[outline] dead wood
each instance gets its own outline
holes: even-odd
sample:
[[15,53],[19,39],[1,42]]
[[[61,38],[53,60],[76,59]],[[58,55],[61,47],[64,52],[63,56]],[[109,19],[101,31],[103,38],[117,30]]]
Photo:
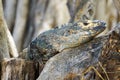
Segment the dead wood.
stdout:
[[[11,55],[11,57],[18,57],[18,53],[16,48],[16,46],[15,44],[12,36],[7,26],[6,21],[5,22],[4,15],[3,15],[2,7],[3,8],[2,5],[0,5],[0,7],[1,9],[0,9],[0,13],[1,15],[0,15],[0,20],[2,21],[0,22],[1,24],[0,25],[1,25],[1,38],[0,39],[1,39],[1,45],[0,46],[1,46],[1,54],[10,54]],[[2,47],[4,50],[2,50]],[[2,42],[2,41],[4,41]],[[4,51],[6,51],[4,52]],[[1,4],[1,3],[0,3]],[[3,40],[2,40],[3,39]],[[7,41],[7,42],[6,41]],[[2,53],[3,52],[3,53]],[[2,58],[1,59],[2,59]]]
[[9,49],[9,53],[11,57],[18,57],[19,54],[18,53],[17,48],[15,44],[14,40],[8,28],[6,23],[5,22],[7,36],[8,47]]
[[32,61],[28,61],[21,59],[16,59],[12,58],[10,59],[5,59],[0,62],[0,79],[3,80],[36,80],[37,76],[38,78],[39,73],[39,69],[38,65],[39,67],[38,63]]
[[2,4],[2,0],[0,0],[0,60],[4,59],[5,58],[9,58],[10,57],[8,48],[7,39],[6,26],[4,18],[3,9]]

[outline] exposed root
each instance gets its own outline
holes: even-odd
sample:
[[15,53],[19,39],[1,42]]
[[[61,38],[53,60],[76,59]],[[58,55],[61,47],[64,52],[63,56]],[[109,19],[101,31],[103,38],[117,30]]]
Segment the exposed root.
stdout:
[[[87,70],[83,72],[81,76],[81,80],[85,80],[84,77],[84,75],[93,69],[98,76],[103,80],[105,80],[102,76],[94,66],[90,66]],[[99,62],[98,61],[99,64],[106,76],[107,80],[110,80],[106,71],[103,67],[101,63]]]
[[107,80],[110,80],[107,73],[100,62],[98,62],[99,64],[106,76]]

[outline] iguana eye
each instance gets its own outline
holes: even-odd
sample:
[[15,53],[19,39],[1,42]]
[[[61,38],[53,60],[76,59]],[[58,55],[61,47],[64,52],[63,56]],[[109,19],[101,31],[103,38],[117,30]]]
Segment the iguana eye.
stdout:
[[82,23],[86,26],[90,23]]

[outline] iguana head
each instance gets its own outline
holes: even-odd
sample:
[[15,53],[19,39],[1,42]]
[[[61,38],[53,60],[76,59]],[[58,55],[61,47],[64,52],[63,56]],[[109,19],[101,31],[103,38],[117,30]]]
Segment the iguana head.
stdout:
[[77,26],[80,26],[82,30],[89,31],[92,33],[96,33],[96,35],[104,31],[106,27],[106,23],[104,21],[96,20],[85,20],[87,21],[83,21],[77,22]]

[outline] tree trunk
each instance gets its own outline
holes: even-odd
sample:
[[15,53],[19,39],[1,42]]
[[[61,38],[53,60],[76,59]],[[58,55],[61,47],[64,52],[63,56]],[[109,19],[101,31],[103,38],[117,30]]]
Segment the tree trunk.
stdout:
[[[4,15],[3,16],[2,5],[0,6],[1,7],[1,11],[0,11],[1,13],[0,14],[1,14],[1,17],[0,17],[2,22],[3,21],[3,23],[1,22],[1,26],[3,25],[3,30],[1,29],[1,34],[2,34],[2,36],[4,36],[5,38],[1,37],[0,39],[4,39],[5,42],[2,42],[2,40],[1,40],[1,44],[3,44],[3,45],[0,45],[1,47],[3,47],[4,50],[1,50],[1,52],[6,50],[6,52],[5,53],[4,52],[0,54],[6,54],[6,53],[11,55],[11,57],[18,57],[18,53],[16,48],[16,45],[15,44],[11,34],[7,26],[5,19],[4,19]],[[3,31],[5,32],[3,33]],[[5,41],[5,40],[7,40]],[[7,43],[6,42],[7,41]],[[6,48],[5,47],[6,46]],[[0,3],[1,4],[1,3]],[[8,13],[9,13],[9,12]],[[2,27],[1,27],[2,28]],[[7,38],[6,38],[7,37]]]
[[36,63],[32,61],[28,61],[21,59],[5,59],[4,61],[3,59],[1,63],[0,61],[0,75],[1,73],[0,77],[1,75],[1,80],[36,80],[37,76],[38,78],[39,72],[38,63]]
[[4,17],[3,18],[4,14],[3,13],[2,0],[0,0],[0,60],[4,59],[5,58],[9,58],[10,57],[8,48],[7,39],[6,27]]

